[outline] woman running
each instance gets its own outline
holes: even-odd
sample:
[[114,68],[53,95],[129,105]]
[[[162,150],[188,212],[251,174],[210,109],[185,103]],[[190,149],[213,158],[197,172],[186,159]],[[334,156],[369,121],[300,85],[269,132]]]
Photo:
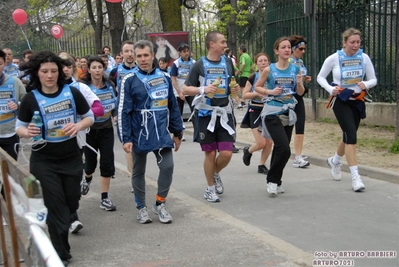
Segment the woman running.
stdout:
[[[341,180],[341,159],[345,154],[352,178],[352,189],[356,192],[363,191],[365,187],[358,172],[358,165],[356,148],[357,138],[357,132],[361,119],[366,117],[365,111],[364,96],[367,90],[373,87],[377,84],[374,67],[368,55],[364,53],[360,48],[361,42],[361,32],[353,28],[348,28],[342,35],[343,48],[330,56],[325,60],[321,69],[317,77],[317,82],[326,90],[331,94],[331,106],[337,119],[343,133],[342,140],[338,143],[338,147],[334,156],[327,159],[327,163],[331,168],[331,172],[334,179],[338,181]],[[333,75],[333,83],[329,85],[327,78],[331,71]]]
[[[272,139],[274,143],[270,167],[267,177],[267,191],[272,195],[276,195],[285,191],[281,186],[282,180],[283,170],[291,155],[290,144],[293,127],[296,121],[296,118],[294,110],[296,101],[293,95],[297,93],[302,95],[305,89],[299,67],[289,62],[291,51],[291,45],[288,37],[280,37],[274,44],[274,51],[277,57],[277,62],[270,65],[263,70],[260,77],[256,83],[255,89],[257,93],[267,96],[264,103],[264,107],[261,115],[262,119],[262,133],[264,137]],[[266,81],[267,83],[267,88],[263,88]]]
[[262,99],[264,96],[260,94],[255,91],[255,85],[260,76],[260,73],[270,64],[270,59],[268,55],[264,53],[260,53],[255,56],[255,61],[258,71],[251,75],[247,82],[245,87],[243,91],[243,99],[251,99],[249,106],[248,112],[249,120],[249,125],[252,130],[255,139],[255,143],[252,144],[251,147],[244,147],[243,152],[243,161],[246,166],[250,166],[250,162],[253,152],[257,151],[262,150],[260,159],[258,167],[258,173],[264,174],[268,175],[268,170],[265,164],[267,159],[270,154],[273,142],[269,139],[264,138],[261,133],[261,121],[260,115],[263,108],[263,103]]

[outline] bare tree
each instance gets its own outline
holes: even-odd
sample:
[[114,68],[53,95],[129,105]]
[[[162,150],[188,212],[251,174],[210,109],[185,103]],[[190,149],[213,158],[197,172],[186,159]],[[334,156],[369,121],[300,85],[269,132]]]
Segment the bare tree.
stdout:
[[180,0],[158,0],[158,4],[162,23],[163,29],[165,32],[168,31],[181,31],[183,30],[182,19],[181,7],[184,1]]

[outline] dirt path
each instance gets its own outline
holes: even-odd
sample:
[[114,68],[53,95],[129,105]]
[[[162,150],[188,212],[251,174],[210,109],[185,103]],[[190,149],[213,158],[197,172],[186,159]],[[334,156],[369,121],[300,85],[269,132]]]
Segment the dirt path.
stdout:
[[[399,154],[393,154],[388,152],[388,148],[385,141],[393,141],[394,132],[385,129],[365,127],[360,126],[358,133],[358,159],[359,165],[363,165],[380,168],[387,170],[399,172]],[[326,158],[334,155],[338,142],[341,137],[341,133],[339,125],[330,123],[312,122],[307,122],[305,126],[305,136],[303,150],[304,155],[323,157]],[[244,142],[253,142],[253,136],[250,129],[243,129],[237,126],[237,132],[238,140]],[[293,145],[294,133],[291,142],[291,150],[294,151]]]

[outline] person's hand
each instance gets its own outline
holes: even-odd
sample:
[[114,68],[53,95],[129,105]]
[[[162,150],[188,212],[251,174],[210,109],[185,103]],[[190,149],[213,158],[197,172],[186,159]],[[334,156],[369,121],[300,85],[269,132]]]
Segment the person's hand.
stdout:
[[338,85],[334,87],[331,94],[333,96],[335,96],[340,93],[340,88]]
[[357,85],[358,86],[363,90],[366,90],[367,88],[365,84],[363,83],[365,82],[358,82]]
[[311,82],[312,79],[311,76],[305,76],[304,78],[304,82],[307,83]]
[[217,90],[217,87],[215,85],[211,84],[209,85],[204,88],[204,92],[205,94],[210,93],[211,93],[215,94]]
[[132,142],[125,142],[127,143],[123,143],[123,150],[127,153],[131,153],[133,148],[133,146]]
[[185,101],[185,97],[183,93],[180,91],[179,96],[180,99],[184,101]]
[[18,109],[18,105],[14,102],[10,100],[6,100],[8,101],[8,107],[10,110],[14,110],[13,111]]
[[68,135],[72,137],[76,135],[81,129],[81,125],[79,123],[75,123],[77,124],[71,122],[63,126],[62,129],[66,136],[67,135]]
[[174,135],[173,139],[174,145],[175,143],[175,148],[174,150],[175,152],[179,150],[181,143],[182,142],[180,138],[179,137],[175,137]]
[[37,124],[31,123],[30,122],[27,128],[27,132],[30,139],[30,137],[38,136],[40,134],[41,130],[40,128],[35,125]]
[[238,83],[233,87],[229,89],[232,91],[230,92],[234,93],[238,93],[239,92],[241,88]]
[[296,80],[297,84],[303,83],[303,76],[301,74],[297,74],[296,76]]
[[277,96],[281,94],[282,94],[283,90],[283,87],[281,86],[277,86],[279,87],[275,87],[273,90],[269,91],[271,95]]

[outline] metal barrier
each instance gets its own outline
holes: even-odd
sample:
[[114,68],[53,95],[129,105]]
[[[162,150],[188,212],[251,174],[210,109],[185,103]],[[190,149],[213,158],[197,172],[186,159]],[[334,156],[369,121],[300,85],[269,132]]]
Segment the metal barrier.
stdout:
[[16,202],[25,209],[29,209],[29,198],[41,198],[40,185],[33,175],[31,174],[3,150],[0,147],[1,172],[5,199],[0,195],[0,216],[6,219],[10,233],[11,246],[12,250],[12,256],[8,251],[8,246],[6,236],[5,227],[0,223],[0,235],[3,259],[3,265],[7,267],[12,266],[19,267],[23,261],[25,266],[36,266],[59,267],[64,266],[62,262],[58,256],[45,232],[37,225],[30,223],[28,227],[30,235],[28,239],[22,232],[21,228],[17,226],[12,197],[17,200]]

